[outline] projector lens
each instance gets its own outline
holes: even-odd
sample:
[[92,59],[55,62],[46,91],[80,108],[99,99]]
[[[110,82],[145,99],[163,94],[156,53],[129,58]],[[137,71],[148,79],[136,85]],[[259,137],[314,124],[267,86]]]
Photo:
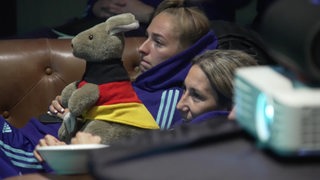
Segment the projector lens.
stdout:
[[256,104],[256,120],[255,118],[257,134],[260,141],[265,142],[270,138],[270,129],[271,125],[273,122],[274,113],[274,109],[272,104],[271,102],[264,93],[260,93],[258,96]]

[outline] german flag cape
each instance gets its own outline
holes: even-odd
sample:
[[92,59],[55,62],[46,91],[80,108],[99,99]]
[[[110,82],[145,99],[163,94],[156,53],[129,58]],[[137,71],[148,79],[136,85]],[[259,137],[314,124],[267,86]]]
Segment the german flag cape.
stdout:
[[[113,122],[120,123],[137,127],[147,129],[159,129],[159,127],[155,120],[148,110],[140,100],[136,94],[132,86],[130,81],[118,81],[114,82],[111,82],[99,85],[100,96],[95,106],[88,111],[83,114],[84,119],[92,119],[103,120]],[[81,87],[88,82],[82,81],[79,85]]]

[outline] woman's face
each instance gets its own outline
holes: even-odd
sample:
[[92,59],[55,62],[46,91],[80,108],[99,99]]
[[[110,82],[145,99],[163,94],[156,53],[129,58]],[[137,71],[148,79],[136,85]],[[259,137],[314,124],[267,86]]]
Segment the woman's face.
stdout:
[[144,43],[140,46],[138,50],[141,55],[140,68],[142,72],[144,72],[161,63],[173,56],[184,50],[184,49],[180,42],[180,34],[175,23],[175,18],[171,15],[163,12],[154,17],[147,29],[147,38]]
[[198,65],[193,65],[190,70],[184,82],[185,89],[183,94],[180,100],[177,105],[177,108],[180,112],[182,116],[185,120],[190,121],[196,117],[202,114],[216,109],[217,107],[217,102],[213,94],[213,90],[207,77]]

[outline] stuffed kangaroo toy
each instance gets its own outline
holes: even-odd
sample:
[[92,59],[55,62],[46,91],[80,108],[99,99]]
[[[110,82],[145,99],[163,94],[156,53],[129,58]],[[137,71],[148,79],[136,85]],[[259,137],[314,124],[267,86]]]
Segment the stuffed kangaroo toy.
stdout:
[[64,118],[58,133],[60,139],[66,142],[70,141],[77,131],[81,131],[88,132],[101,137],[102,143],[107,144],[111,143],[125,137],[134,135],[143,132],[147,129],[159,129],[159,127],[150,113],[137,96],[131,84],[129,76],[122,63],[122,55],[124,48],[124,37],[123,32],[135,29],[139,27],[139,23],[131,13],[126,13],[111,17],[104,22],[80,33],[71,40],[74,56],[81,58],[86,61],[85,73],[80,81],[74,82],[66,86],[61,93],[63,106],[68,108],[70,111]]

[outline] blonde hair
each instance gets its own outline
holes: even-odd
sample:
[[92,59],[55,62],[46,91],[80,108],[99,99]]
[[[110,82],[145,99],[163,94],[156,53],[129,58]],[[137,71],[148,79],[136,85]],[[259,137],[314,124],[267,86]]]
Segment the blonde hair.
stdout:
[[180,30],[180,41],[182,45],[187,46],[192,45],[202,37],[209,32],[210,28],[209,20],[206,16],[200,9],[195,6],[189,5],[186,1],[182,0],[163,0],[158,6],[153,16],[155,16],[161,13],[166,13],[171,15],[176,18],[175,28],[179,32]]
[[212,88],[216,92],[213,92],[217,100],[219,105],[226,107],[230,110],[232,108],[233,90],[233,82],[235,70],[238,68],[249,66],[253,66],[258,65],[256,60],[251,56],[243,51],[237,50],[228,50],[217,49],[213,50],[208,50],[202,54],[195,57],[192,61],[192,65],[198,65],[208,78]]

